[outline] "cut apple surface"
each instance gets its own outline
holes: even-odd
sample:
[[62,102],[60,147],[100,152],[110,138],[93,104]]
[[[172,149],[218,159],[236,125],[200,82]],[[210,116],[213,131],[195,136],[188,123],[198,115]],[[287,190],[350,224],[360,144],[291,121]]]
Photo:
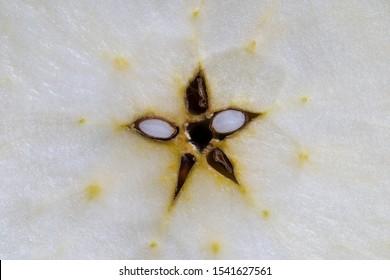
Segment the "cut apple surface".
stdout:
[[[0,259],[214,259],[389,259],[390,253],[390,5],[388,0],[336,1],[99,1],[14,1],[0,2]],[[189,124],[216,116],[225,110],[229,110],[214,118],[210,129],[234,133],[223,139],[209,139],[201,151],[194,146],[186,131]],[[235,181],[225,176],[209,163],[211,154],[229,166],[226,158],[234,170]],[[186,96],[198,92],[203,83],[207,92],[199,106],[189,111]],[[238,112],[251,112],[261,114],[243,126],[243,115]],[[143,121],[140,134],[130,126],[139,120],[152,117],[155,121]],[[182,183],[181,189],[172,204],[177,188]]]

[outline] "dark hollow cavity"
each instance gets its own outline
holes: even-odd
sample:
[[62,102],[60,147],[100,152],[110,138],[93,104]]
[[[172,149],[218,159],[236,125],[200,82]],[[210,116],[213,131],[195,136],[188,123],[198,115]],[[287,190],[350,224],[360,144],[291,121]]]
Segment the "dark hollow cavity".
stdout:
[[199,152],[202,152],[208,145],[212,139],[213,135],[213,134],[210,128],[210,120],[206,119],[204,120],[199,122],[189,123],[187,127],[187,131],[189,135],[190,139],[190,141],[196,148]]
[[185,182],[190,171],[195,163],[196,159],[195,158],[192,154],[188,153],[186,153],[181,157],[180,170],[179,168],[178,180],[173,199],[173,203],[175,201],[181,190]]
[[232,164],[226,155],[221,149],[217,148],[211,151],[207,156],[207,160],[208,164],[218,172],[227,178],[238,184],[238,182],[234,174],[234,169]]
[[202,114],[206,112],[208,108],[208,100],[206,88],[205,81],[201,72],[199,72],[196,77],[192,80],[187,88],[186,92],[185,101],[187,109],[190,113],[194,115],[198,115]]

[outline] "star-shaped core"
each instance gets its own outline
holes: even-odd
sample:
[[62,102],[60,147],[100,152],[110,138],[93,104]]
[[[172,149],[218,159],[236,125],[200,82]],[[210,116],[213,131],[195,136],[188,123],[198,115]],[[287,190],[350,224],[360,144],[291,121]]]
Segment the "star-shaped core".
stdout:
[[[193,153],[183,152],[181,157],[176,188],[173,196],[172,203],[174,203],[178,197],[192,168],[196,162],[197,158],[195,154],[199,156],[205,156],[206,160],[210,167],[238,185],[239,183],[234,174],[234,167],[228,157],[221,148],[217,147],[217,143],[223,140],[244,127],[253,119],[260,115],[260,113],[255,113],[233,108],[229,108],[215,112],[209,112],[209,103],[206,84],[203,72],[199,71],[195,78],[190,82],[186,90],[185,97],[185,104],[187,110],[192,117],[189,121],[182,126],[188,142],[192,144],[193,148]],[[143,136],[156,141],[163,142],[172,140],[179,134],[180,130],[176,124],[163,118],[156,116],[148,116],[136,120],[130,127]]]

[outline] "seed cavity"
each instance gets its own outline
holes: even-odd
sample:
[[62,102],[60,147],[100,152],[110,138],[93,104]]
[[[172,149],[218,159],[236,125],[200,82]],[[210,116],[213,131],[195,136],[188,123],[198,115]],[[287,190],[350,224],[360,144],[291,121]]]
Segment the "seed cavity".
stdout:
[[186,91],[185,101],[188,112],[194,115],[198,115],[202,114],[206,112],[208,108],[208,98],[207,94],[205,81],[202,73],[200,71],[197,75],[189,84]]
[[225,177],[231,180],[237,184],[239,184],[234,174],[234,169],[232,164],[226,155],[221,149],[217,148],[214,148],[207,156],[207,161],[210,166]]
[[[244,188],[239,186],[239,183],[235,176],[233,165],[226,154],[219,147],[219,142],[237,131],[241,130],[253,119],[266,113],[255,113],[235,108],[228,108],[215,112],[210,111],[205,77],[202,69],[198,69],[196,76],[189,82],[184,96],[185,102],[187,121],[182,127],[184,132],[174,144],[181,145],[184,147],[179,147],[183,154],[181,155],[176,187],[172,197],[171,206],[173,207],[182,190],[191,171],[197,160],[194,155],[205,158],[209,166],[222,175],[236,184],[240,191],[245,192]],[[143,136],[153,140],[162,141],[169,141],[176,137],[179,133],[179,127],[175,124],[163,118],[149,115],[145,115],[130,125],[125,125],[126,128],[130,128]],[[219,252],[219,245],[217,244],[212,246],[214,252]],[[183,138],[184,134],[187,139],[187,144]],[[257,45],[253,40],[253,48]],[[150,247],[156,246],[153,242]],[[194,147],[189,147],[189,142]]]
[[174,138],[178,134],[179,128],[174,124],[161,118],[154,117],[152,118],[142,118],[138,120],[134,123],[133,128],[139,133],[144,136],[155,140],[164,141],[170,140]]
[[188,124],[186,128],[189,138],[190,142],[194,145],[199,152],[203,152],[203,151],[208,145],[212,139],[213,135],[212,131],[210,129],[210,121],[209,119],[205,119],[205,120]]
[[229,133],[233,133],[235,131],[239,129],[245,124],[246,118],[245,114],[242,112],[237,110],[231,109],[230,109],[217,113],[214,117],[212,121],[212,128],[213,128],[215,132],[223,134]]
[[177,184],[174,195],[173,199],[173,203],[174,203],[180,192],[192,168],[196,161],[196,159],[192,154],[188,153],[187,153],[183,155],[182,154]]
[[255,113],[233,109],[225,109],[227,110],[220,111],[215,113],[211,121],[211,128],[216,139],[222,140],[228,136],[241,129],[253,119],[259,116],[261,113]]

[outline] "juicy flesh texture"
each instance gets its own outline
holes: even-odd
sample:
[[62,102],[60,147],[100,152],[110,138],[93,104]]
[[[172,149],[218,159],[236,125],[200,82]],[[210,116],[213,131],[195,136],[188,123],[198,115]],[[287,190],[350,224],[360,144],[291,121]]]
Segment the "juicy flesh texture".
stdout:
[[[89,1],[1,1],[0,3],[0,258],[104,258],[276,258],[390,258],[390,86],[390,6],[387,0],[364,0],[353,3],[335,1],[169,1],[121,1],[113,3],[102,1],[92,6]],[[236,176],[242,188],[211,170],[201,158],[196,162],[174,207],[169,207],[176,183],[181,154],[192,148],[180,137],[169,143],[156,143],[126,129],[128,124],[141,117],[155,114],[181,126],[187,119],[184,98],[186,85],[199,69],[201,64],[208,86],[209,106],[212,111],[233,107],[255,112],[265,112],[265,117],[257,119],[238,134],[221,144],[234,165]]]

